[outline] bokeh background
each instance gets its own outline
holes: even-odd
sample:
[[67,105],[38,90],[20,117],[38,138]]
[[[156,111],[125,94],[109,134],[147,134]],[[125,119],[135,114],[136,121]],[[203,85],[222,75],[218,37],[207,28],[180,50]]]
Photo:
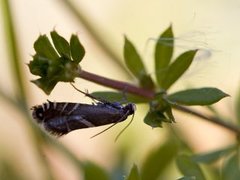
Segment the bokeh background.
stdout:
[[[239,32],[240,2],[236,0],[212,0],[208,1],[186,0],[179,1],[175,0],[151,0],[147,1],[141,0],[100,0],[90,1],[76,0],[71,1],[84,16],[97,35],[109,46],[116,55],[122,59],[123,38],[125,34],[134,43],[141,54],[150,74],[154,75],[153,60],[153,48],[157,38],[168,26],[172,24],[176,42],[175,56],[185,50],[200,48],[201,50],[190,69],[184,76],[171,90],[172,92],[189,87],[197,87],[208,86],[217,87],[232,96],[219,102],[216,106],[225,117],[233,117],[233,106],[240,80],[240,63],[239,59],[240,39]],[[86,50],[86,55],[81,64],[84,70],[118,80],[134,82],[133,77],[123,69],[122,62],[114,59],[105,53],[88,30],[85,23],[80,23],[62,0],[21,0],[15,1],[11,0],[10,4],[12,9],[16,35],[20,48],[22,62],[21,66],[24,78],[24,84],[27,91],[27,100],[30,110],[31,106],[42,103],[48,100],[91,103],[91,101],[75,90],[69,84],[59,83],[49,97],[29,81],[37,78],[30,74],[27,65],[34,53],[33,44],[40,34],[49,34],[54,29],[67,39],[74,33],[78,35]],[[109,170],[115,166],[123,152],[127,153],[127,163],[129,167],[134,163],[141,163],[150,149],[160,144],[165,138],[165,129],[152,129],[143,123],[143,119],[147,110],[147,105],[139,105],[135,118],[132,124],[115,144],[114,138],[127,122],[121,124],[95,138],[90,139],[91,136],[101,131],[104,127],[75,131],[57,140],[61,142],[81,160],[90,160]],[[20,112],[0,97],[0,158],[9,161],[13,166],[30,179],[44,179],[44,171],[40,162],[41,157],[34,147],[25,118]],[[174,112],[177,118],[176,126],[188,140],[196,152],[202,152],[221,147],[231,143],[233,135],[224,129],[190,116]],[[7,39],[4,30],[3,12],[0,16],[0,52],[1,56],[0,77],[0,87],[10,96],[14,97],[16,89],[8,53]],[[78,179],[82,177],[67,159],[54,149],[46,148],[44,158],[47,158],[53,170],[55,179]],[[84,80],[78,79],[75,84],[82,90],[86,89],[90,92],[108,89]]]

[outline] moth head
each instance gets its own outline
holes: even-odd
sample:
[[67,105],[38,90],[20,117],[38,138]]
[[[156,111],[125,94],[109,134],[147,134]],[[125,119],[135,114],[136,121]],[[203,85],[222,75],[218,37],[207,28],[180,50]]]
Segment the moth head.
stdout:
[[136,109],[136,105],[134,103],[130,103],[125,106],[126,110],[130,113],[127,113],[130,115],[135,113]]
[[44,110],[43,106],[35,106],[31,108],[33,110],[32,115],[33,118],[39,123],[41,123],[44,119]]

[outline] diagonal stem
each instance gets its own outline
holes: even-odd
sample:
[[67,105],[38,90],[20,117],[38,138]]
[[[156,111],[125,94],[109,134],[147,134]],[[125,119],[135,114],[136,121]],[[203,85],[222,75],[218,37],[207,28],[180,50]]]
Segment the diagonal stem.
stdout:
[[173,108],[186,113],[196,116],[205,120],[212,123],[216,124],[225,128],[236,133],[236,134],[240,135],[240,128],[238,126],[228,122],[225,122],[227,121],[214,116],[207,116],[199,112],[193,110],[184,106],[174,105]]
[[103,85],[107,87],[111,87],[111,88],[126,92],[127,92],[140,96],[144,97],[148,99],[153,99],[155,95],[155,93],[146,89],[140,88],[129,83],[115,80],[97,75],[83,70],[80,70],[79,73],[79,77],[84,79],[98,84]]
[[10,6],[10,2],[7,0],[3,0],[2,3],[2,10],[4,17],[4,25],[5,34],[7,38],[7,44],[9,52],[11,66],[15,80],[14,82],[15,82],[16,95],[19,101],[26,107],[26,94],[24,85],[24,79],[21,67],[22,62],[20,57],[20,51],[18,45],[18,43],[15,30],[17,29],[15,28],[12,16],[13,16],[12,11]]

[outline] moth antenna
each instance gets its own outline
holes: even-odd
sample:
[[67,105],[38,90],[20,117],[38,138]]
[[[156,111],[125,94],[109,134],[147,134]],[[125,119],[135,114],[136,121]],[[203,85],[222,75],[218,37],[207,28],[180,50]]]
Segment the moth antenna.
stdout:
[[133,121],[134,117],[134,114],[133,114],[131,119],[129,123],[121,130],[117,136],[116,135],[115,142],[116,142],[123,133],[130,125]]
[[119,121],[117,121],[117,122],[108,127],[102,131],[96,134],[89,138],[93,138],[103,133],[111,128],[117,124],[118,124]]
[[[126,118],[126,114],[127,115],[129,111],[127,111],[127,113],[121,118],[116,122],[102,131],[92,136],[91,138],[93,138],[99,135],[108,130],[120,122],[125,118]],[[116,140],[123,132],[130,124],[128,124],[118,135],[115,140],[116,142]],[[133,117],[130,122],[131,123],[133,119]]]

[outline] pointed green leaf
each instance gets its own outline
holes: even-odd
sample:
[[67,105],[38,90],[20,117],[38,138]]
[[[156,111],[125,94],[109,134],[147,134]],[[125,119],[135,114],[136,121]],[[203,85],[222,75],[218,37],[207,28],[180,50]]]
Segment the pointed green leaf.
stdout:
[[239,180],[240,174],[239,156],[239,155],[236,153],[230,157],[224,166],[222,172],[222,179],[225,180]]
[[160,83],[161,88],[165,89],[166,90],[178,80],[184,73],[189,67],[191,64],[197,51],[198,50],[190,50],[180,55],[169,67],[167,71],[165,77],[164,75],[164,80],[163,80],[161,85]]
[[229,95],[216,88],[213,88],[209,87],[207,88],[191,89],[177,92],[168,96],[167,99],[172,102],[184,105],[209,105],[214,103],[220,100],[225,97],[229,96]]
[[153,90],[155,85],[154,84],[154,83],[150,75],[143,75],[140,80],[140,84],[142,88],[143,86],[143,88]]
[[85,50],[81,43],[80,42],[77,36],[76,35],[72,35],[70,41],[70,47],[72,59],[77,63],[81,62],[81,61],[83,58],[85,54]]
[[221,158],[226,155],[232,152],[236,149],[236,146],[229,146],[229,147],[222,149],[210,152],[209,152],[202,154],[196,154],[192,156],[192,159],[196,162],[207,163],[211,163],[216,161],[220,158]]
[[47,36],[45,35],[40,35],[37,40],[36,40],[34,44],[34,48],[36,52],[36,54],[37,54],[48,59],[52,61],[53,60],[55,60],[59,58],[59,57],[57,53],[50,42]]
[[86,162],[83,168],[84,174],[84,180],[110,180],[110,179],[106,171],[100,167],[95,164],[94,164],[91,162]]
[[173,54],[174,44],[174,36],[172,30],[172,26],[168,26],[170,27],[162,33],[158,39],[155,49],[155,71],[158,84],[161,85],[163,80],[164,72],[166,72],[166,70],[171,60]]
[[185,155],[181,155],[176,158],[176,162],[179,169],[184,176],[191,177],[195,177],[195,179],[200,180],[205,180],[204,174],[203,173],[201,169],[198,164],[193,161],[189,156]]
[[172,120],[169,122],[176,122],[172,112],[172,110],[171,106],[168,106],[168,107],[165,111],[167,118],[167,119]]
[[129,41],[125,35],[124,52],[124,59],[126,64],[128,68],[137,79],[139,80],[141,87],[148,89],[152,89],[154,88],[154,84],[151,77],[147,74],[143,63],[141,58],[136,49],[130,40]]
[[127,93],[114,92],[106,91],[102,92],[101,91],[97,92],[91,93],[92,96],[107,100],[107,101],[114,102],[124,102],[122,103],[126,102],[139,103],[147,103],[149,100],[139,96],[137,96]]
[[47,76],[47,70],[49,66],[49,65],[51,62],[50,60],[44,57],[42,57],[36,54],[36,55],[33,56],[33,60],[31,61],[30,62],[28,65],[29,68],[31,73],[38,76]]
[[144,180],[155,180],[160,179],[159,177],[163,172],[169,165],[172,161],[175,156],[176,156],[178,149],[178,148],[177,144],[175,140],[171,138],[169,138],[164,144],[160,145],[157,149],[153,150],[152,150],[143,163],[143,165],[140,172],[141,172],[142,178]]
[[53,31],[49,34],[51,34],[51,37],[54,45],[57,51],[61,56],[65,56],[69,58],[70,60],[70,46],[67,40],[61,36],[55,31]]
[[49,79],[45,78],[40,78],[36,80],[34,80],[30,81],[36,85],[41,89],[48,95],[49,95],[57,83],[57,81],[49,81]]
[[128,68],[133,74],[136,78],[141,79],[143,75],[147,74],[146,73],[144,65],[141,58],[133,44],[128,40],[126,36],[125,35],[124,52],[124,56],[125,62]]
[[239,88],[236,100],[235,110],[238,123],[239,125],[240,123],[240,86]]
[[144,123],[145,123],[153,128],[160,127],[162,127],[162,123],[168,121],[169,121],[164,115],[164,114],[159,111],[149,111],[145,117],[144,119]]
[[38,79],[33,81],[31,81],[46,93],[46,94],[50,94],[53,89],[57,83],[61,81],[64,82],[73,82],[74,78],[78,76],[79,69],[78,71],[79,66],[72,61],[68,59],[60,58],[59,59],[52,62],[46,58],[43,58],[40,56],[35,55],[33,61],[31,61],[29,65],[28,65],[31,72],[32,73],[41,77],[41,78]]
[[140,177],[138,169],[136,165],[134,164],[131,170],[129,175],[126,180],[141,180],[141,177]]

